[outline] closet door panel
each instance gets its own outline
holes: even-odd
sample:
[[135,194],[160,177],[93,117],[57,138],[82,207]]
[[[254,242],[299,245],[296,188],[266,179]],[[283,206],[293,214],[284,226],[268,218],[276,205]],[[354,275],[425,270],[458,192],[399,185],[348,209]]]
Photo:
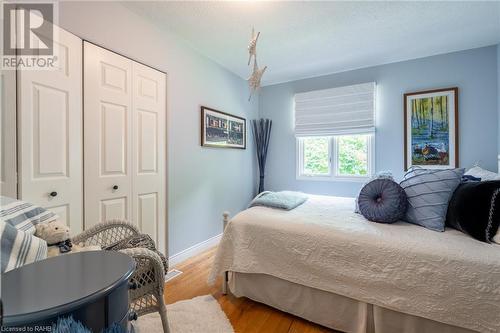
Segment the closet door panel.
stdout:
[[99,142],[101,148],[100,165],[100,171],[102,176],[127,176],[127,151],[128,147],[127,136],[127,119],[129,111],[124,105],[116,105],[102,102],[100,111],[101,113],[101,142]]
[[117,198],[109,199],[104,199],[100,201],[100,216],[102,221],[110,220],[115,219],[127,220],[128,216],[127,207],[128,209],[127,201],[128,197],[121,197]]
[[34,172],[33,177],[34,180],[47,177],[68,177],[69,169],[69,158],[68,154],[69,142],[69,115],[70,109],[68,91],[58,89],[33,83],[33,137],[33,154],[32,159],[34,163],[33,168]]
[[81,232],[83,225],[82,202],[82,75],[82,39],[54,26],[59,32],[58,45],[65,61],[58,61],[58,70],[21,70],[17,72],[18,127],[19,197],[23,200],[54,210],[71,229],[73,234]]
[[9,70],[1,70],[0,75],[0,151],[0,195],[17,198],[17,164],[16,157],[17,153],[16,140],[16,84],[15,71]]
[[133,135],[133,152],[134,156],[133,171],[133,208],[134,220],[142,231],[152,236],[161,252],[166,253],[166,168],[166,75],[151,68],[134,62],[133,67],[133,122],[134,126]]
[[63,205],[59,205],[53,206],[49,205],[45,208],[49,209],[60,217],[62,220],[67,221],[70,219],[70,206],[67,204],[61,204]]
[[114,219],[132,220],[132,208],[130,203],[132,194],[131,167],[132,148],[131,144],[132,98],[131,88],[132,82],[132,62],[128,59],[89,43],[84,42],[84,122],[85,126],[84,141],[85,203],[85,227],[87,228],[99,222]]
[[159,218],[158,193],[154,192],[155,193],[149,193],[139,194],[137,197],[137,220],[141,231],[150,235],[154,238],[157,238]]
[[139,174],[157,174],[158,170],[158,114],[150,111],[138,109],[137,112],[137,120],[138,118],[137,129],[138,133],[137,138],[139,141],[137,146],[138,152],[138,168],[137,170]]

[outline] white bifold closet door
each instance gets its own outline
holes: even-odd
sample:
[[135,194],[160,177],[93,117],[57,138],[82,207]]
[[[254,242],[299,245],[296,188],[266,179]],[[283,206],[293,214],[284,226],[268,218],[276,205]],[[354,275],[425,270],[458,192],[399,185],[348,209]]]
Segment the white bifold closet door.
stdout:
[[18,146],[19,198],[39,205],[55,212],[69,225],[73,234],[81,232],[83,227],[82,200],[83,187],[82,178],[82,40],[68,32],[55,26],[58,31],[59,38],[53,47],[58,48],[58,61],[56,70],[21,70],[17,72],[18,129]]
[[84,46],[84,168],[85,190],[85,227],[87,228],[99,222],[114,219],[127,220],[137,225],[141,231],[150,235],[157,243],[160,250],[165,252],[166,234],[166,165],[166,75],[163,73],[85,41]]
[[130,60],[89,43],[84,42],[84,122],[85,126],[84,137],[85,229],[100,222],[113,219],[130,220],[132,215],[131,198],[132,193],[131,184],[131,164],[132,148],[131,144],[132,102],[131,86],[132,74],[132,68]]
[[13,198],[17,198],[17,168],[16,161],[17,157],[16,136],[16,81],[15,77],[16,73],[14,70],[2,70],[0,73],[0,157],[0,195]]
[[133,85],[132,114],[132,154],[133,158],[132,169],[132,196],[133,200],[132,209],[132,220],[136,222],[142,232],[149,234],[154,238],[161,250],[166,248],[166,135],[166,74],[132,61],[132,81]]

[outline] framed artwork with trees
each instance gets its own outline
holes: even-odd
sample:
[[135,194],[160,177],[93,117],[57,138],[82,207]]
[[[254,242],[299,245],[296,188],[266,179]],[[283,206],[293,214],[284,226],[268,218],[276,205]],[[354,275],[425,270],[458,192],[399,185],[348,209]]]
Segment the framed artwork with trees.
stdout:
[[454,168],[458,167],[459,161],[458,116],[458,87],[439,89],[408,93],[404,94],[404,129],[405,141],[404,148],[405,170],[413,166],[419,166],[429,169],[441,169]]

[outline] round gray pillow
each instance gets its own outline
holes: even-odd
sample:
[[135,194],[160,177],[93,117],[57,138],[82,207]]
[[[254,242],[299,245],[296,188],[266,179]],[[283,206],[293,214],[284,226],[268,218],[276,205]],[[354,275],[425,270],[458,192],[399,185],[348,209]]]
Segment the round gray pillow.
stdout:
[[375,179],[364,186],[360,193],[358,201],[361,214],[370,221],[382,223],[394,223],[404,217],[407,209],[408,203],[406,194],[403,188],[397,183],[388,179]]

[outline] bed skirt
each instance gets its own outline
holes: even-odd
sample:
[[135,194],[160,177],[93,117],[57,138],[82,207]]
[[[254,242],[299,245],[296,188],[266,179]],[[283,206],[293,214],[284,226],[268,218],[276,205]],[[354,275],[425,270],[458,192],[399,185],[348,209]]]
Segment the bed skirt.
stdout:
[[394,311],[339,295],[297,284],[265,274],[236,273],[232,271],[229,275],[229,288],[236,297],[246,297],[329,328],[344,332],[361,333],[470,333],[474,331],[399,312]]

